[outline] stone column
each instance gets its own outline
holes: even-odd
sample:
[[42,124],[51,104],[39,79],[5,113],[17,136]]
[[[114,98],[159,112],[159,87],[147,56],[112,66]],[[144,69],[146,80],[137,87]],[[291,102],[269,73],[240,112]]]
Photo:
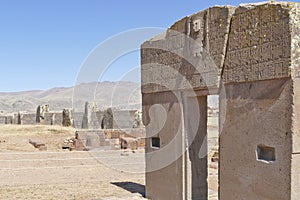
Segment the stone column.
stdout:
[[219,179],[220,187],[219,200],[236,199],[278,199],[286,200],[291,199],[295,200],[300,198],[299,169],[299,122],[298,111],[299,103],[299,85],[298,81],[299,73],[299,18],[299,4],[293,3],[280,3],[276,2],[241,6],[237,8],[231,20],[231,26],[222,80],[224,84],[221,90],[220,105],[222,124],[220,139],[220,148]]
[[88,129],[90,128],[91,112],[91,108],[89,103],[87,102],[86,101],[85,106],[84,113],[82,123],[82,129]]
[[66,126],[67,127],[72,126],[73,122],[72,115],[72,110],[70,109],[64,109],[62,113],[62,126]]
[[[218,87],[223,66],[230,27],[230,18],[235,9],[231,7],[220,7],[216,6],[184,18],[173,25],[164,33],[144,43],[141,50],[142,64],[143,122],[146,127],[147,140],[146,157],[146,196],[152,199],[166,200],[171,199],[177,200],[188,199],[208,199],[207,170],[207,95],[216,94]],[[157,166],[164,166],[161,168],[154,168]]]
[[183,126],[182,121],[182,111],[181,113],[182,106],[177,97],[171,92],[162,92],[164,93],[143,94],[143,121],[146,127],[147,140],[146,141],[146,196],[151,199],[184,199],[184,162],[183,153],[184,143],[182,130]]
[[40,123],[41,111],[41,106],[39,105],[36,110],[36,123],[40,124],[38,123]]

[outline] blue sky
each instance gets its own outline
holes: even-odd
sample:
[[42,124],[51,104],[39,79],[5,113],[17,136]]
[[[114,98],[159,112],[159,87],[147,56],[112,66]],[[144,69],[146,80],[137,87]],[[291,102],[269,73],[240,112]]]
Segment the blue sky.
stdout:
[[[110,1],[99,0],[0,0],[0,67],[1,71],[0,86],[0,92],[5,92],[42,89],[48,89],[54,87],[68,87],[74,84],[81,65],[93,49],[108,38],[121,32],[136,28],[153,27],[167,28],[176,21],[186,16],[214,5],[222,5],[226,4],[235,5],[242,3],[255,1],[239,1],[235,0],[223,1],[214,0],[210,1],[199,1],[153,0],[149,1],[141,0],[108,0]],[[122,75],[122,70],[139,66],[139,53],[135,52],[122,57],[113,64],[111,69],[101,80],[107,80],[114,81],[119,80]]]

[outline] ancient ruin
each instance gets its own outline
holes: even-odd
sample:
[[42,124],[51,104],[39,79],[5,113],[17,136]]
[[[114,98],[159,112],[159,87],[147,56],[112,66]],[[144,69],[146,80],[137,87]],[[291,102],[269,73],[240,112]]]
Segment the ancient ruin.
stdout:
[[[76,150],[80,151],[85,150],[91,150],[95,149],[102,150],[110,150],[119,149],[126,146],[126,148],[135,150],[138,148],[145,148],[145,130],[141,121],[141,111],[133,110],[121,110],[110,108],[104,110],[97,110],[95,103],[92,107],[90,102],[85,102],[85,112],[77,112],[73,109],[64,109],[61,111],[51,111],[49,105],[38,105],[35,113],[27,112],[9,113],[2,113],[0,116],[0,125],[8,124],[23,125],[40,125],[72,127],[76,129],[73,137],[68,137],[62,143],[62,149]],[[47,150],[44,143],[35,141],[28,142],[40,150]]]
[[86,111],[82,112],[78,112],[73,109],[66,108],[61,111],[51,111],[49,105],[41,105],[37,106],[35,113],[25,111],[21,111],[17,113],[4,113],[0,114],[0,124],[36,125],[36,124],[45,125],[71,126],[77,129],[121,129],[140,128],[144,127],[142,123],[141,115],[141,111],[137,110],[121,110],[113,108],[108,108],[105,110],[97,110],[95,105],[91,106],[90,102],[86,102],[84,106]]
[[142,68],[143,119],[146,128],[147,139],[146,146],[146,196],[151,199],[208,199],[207,175],[207,95],[218,94],[220,101],[219,128],[220,132],[219,145],[219,200],[248,199],[291,199],[295,200],[300,198],[299,177],[300,119],[299,115],[300,99],[300,50],[300,4],[283,2],[266,2],[254,4],[240,5],[239,7],[225,6],[216,6],[184,18],[173,25],[164,33],[144,43],[141,50]]

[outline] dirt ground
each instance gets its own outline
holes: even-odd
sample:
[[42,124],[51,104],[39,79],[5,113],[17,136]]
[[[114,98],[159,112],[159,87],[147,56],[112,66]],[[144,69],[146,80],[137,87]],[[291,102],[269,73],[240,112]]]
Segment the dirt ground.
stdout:
[[[145,165],[144,150],[139,150],[135,152],[118,150],[110,151],[97,151],[81,152],[62,150],[62,143],[65,138],[74,136],[75,129],[69,128],[65,128],[57,126],[35,126],[5,125],[0,127],[0,200],[20,199],[41,200],[57,199],[64,200],[100,200],[142,199],[145,192],[145,177],[144,173]],[[210,163],[209,174],[209,188],[210,200],[215,200],[217,197],[217,175],[218,171],[216,166]],[[28,141],[29,139],[45,143],[47,147],[47,151],[40,151],[32,146]],[[216,126],[210,125],[210,132],[214,134],[209,134],[209,146],[214,146]]]
[[[51,199],[55,200],[100,199],[143,199],[144,189],[144,180],[143,163],[139,166],[132,164],[136,167],[142,167],[140,174],[137,169],[135,173],[129,172],[125,172],[127,168],[131,170],[130,163],[124,163],[125,166],[120,165],[119,160],[123,158],[139,157],[140,161],[143,156],[143,150],[135,153],[119,151],[87,152],[72,152],[61,149],[63,140],[67,137],[74,136],[75,129],[49,126],[20,126],[6,125],[0,127],[0,199],[7,200],[14,199],[47,200]],[[30,139],[37,141],[44,142],[47,147],[47,151],[40,151],[27,142]],[[123,168],[125,171],[118,170]]]

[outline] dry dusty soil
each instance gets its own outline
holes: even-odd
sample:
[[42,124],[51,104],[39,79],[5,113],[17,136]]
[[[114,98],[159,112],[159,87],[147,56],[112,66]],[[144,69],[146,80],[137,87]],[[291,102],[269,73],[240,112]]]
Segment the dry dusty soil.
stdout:
[[[74,136],[75,129],[69,128],[65,128],[52,126],[1,125],[0,128],[0,200],[20,199],[41,200],[82,200],[117,200],[126,199],[130,200],[141,199],[145,199],[143,196],[145,192],[145,180],[144,171],[145,165],[144,154],[144,150],[139,150],[135,152],[118,150],[110,151],[98,151],[80,152],[64,150],[61,149],[62,143],[65,138]],[[216,199],[217,183],[217,168],[214,166],[209,169],[209,187],[210,199]],[[40,151],[27,142],[29,139],[45,143],[47,147],[47,151]],[[210,137],[209,140],[214,141]]]

